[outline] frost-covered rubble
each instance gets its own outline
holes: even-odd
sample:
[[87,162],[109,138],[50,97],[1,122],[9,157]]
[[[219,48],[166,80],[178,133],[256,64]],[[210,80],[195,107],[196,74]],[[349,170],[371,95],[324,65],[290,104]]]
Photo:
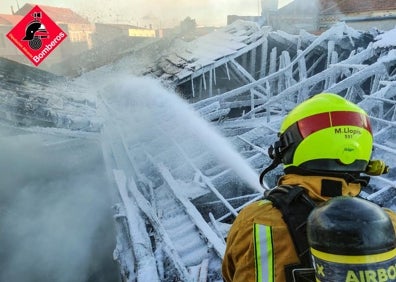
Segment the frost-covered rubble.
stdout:
[[[130,77],[134,59],[130,53],[124,60],[86,74],[74,81],[25,68],[20,72],[10,73],[10,62],[0,61],[2,111],[2,122],[33,131],[56,131],[69,137],[71,132],[95,132],[100,141],[108,177],[116,194],[114,211],[117,231],[114,258],[120,265],[120,273],[125,281],[141,280],[146,281],[221,281],[220,264],[228,228],[243,206],[262,197],[263,188],[258,185],[258,173],[271,162],[267,154],[267,147],[274,142],[281,120],[295,105],[314,94],[326,91],[337,93],[362,106],[371,116],[375,142],[374,158],[384,159],[390,166],[390,174],[372,178],[370,185],[362,193],[363,197],[396,210],[395,194],[396,126],[396,50],[393,30],[385,32],[379,31],[359,32],[341,22],[321,35],[306,34],[292,35],[240,21],[189,43],[180,41],[157,61],[146,66],[142,72],[155,78]],[[282,168],[278,168],[267,175],[268,187],[273,186]]]
[[[239,22],[232,27],[253,35],[250,41],[248,36],[244,37],[239,49],[229,52],[235,44],[228,39],[222,41],[224,45],[218,44],[224,37],[217,35],[229,32],[229,28],[207,36],[204,42],[198,40],[191,43],[178,44],[177,52],[164,56],[152,70],[165,84],[174,86],[178,93],[189,100],[195,110],[205,119],[211,122],[247,161],[256,173],[271,162],[265,150],[277,139],[276,134],[283,116],[297,104],[312,95],[324,91],[335,92],[361,105],[371,115],[375,139],[374,158],[384,159],[391,168],[390,174],[373,178],[369,186],[365,188],[361,196],[395,210],[395,173],[394,162],[396,158],[394,146],[395,106],[394,80],[396,72],[396,58],[392,41],[392,32],[383,33],[379,31],[361,32],[352,29],[341,22],[321,35],[308,35],[303,32],[298,36],[258,29],[251,33],[244,23]],[[165,179],[172,175],[171,187],[176,187],[176,179],[183,184],[183,192],[174,189],[175,198],[180,194],[186,195],[220,238],[224,238],[235,215],[244,205],[262,195],[254,189],[248,189],[248,184],[242,185],[233,177],[236,170],[231,168],[217,156],[212,155],[191,140],[200,140],[197,136],[190,138],[186,131],[180,140],[175,130],[167,127],[166,134],[157,130],[151,131],[148,144],[154,143],[155,150],[149,153],[151,162],[165,163],[166,173],[159,171],[159,177]],[[175,125],[180,130],[184,129],[185,124],[178,122],[165,111],[159,110],[160,121]],[[275,185],[277,175],[281,173],[281,166],[267,175],[268,186]],[[201,61],[193,56],[187,60],[180,48],[184,46],[189,54],[197,54],[203,50],[207,50]],[[143,152],[140,148],[131,154],[134,165],[139,166],[135,158]],[[212,54],[207,46],[210,37],[215,42]],[[189,193],[197,184],[202,188],[199,194]],[[209,147],[218,148],[208,133]],[[217,46],[222,46],[224,56],[219,56]],[[194,125],[186,122],[190,129],[199,132]],[[157,101],[162,101],[169,94],[163,93]],[[168,144],[169,135],[174,140]],[[155,183],[151,189],[157,190]],[[214,190],[210,189],[212,182]],[[190,152],[191,147],[196,150]]]
[[58,76],[30,67],[0,58],[0,113],[2,121],[13,125],[24,126],[33,126],[52,127],[91,132],[99,132],[102,122],[98,116],[96,110],[96,97],[87,86],[73,82],[62,77]]

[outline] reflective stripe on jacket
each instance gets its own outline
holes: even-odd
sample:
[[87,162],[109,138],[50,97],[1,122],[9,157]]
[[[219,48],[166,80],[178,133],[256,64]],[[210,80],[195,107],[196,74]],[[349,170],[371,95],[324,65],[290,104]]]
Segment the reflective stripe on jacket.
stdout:
[[272,228],[268,226],[258,224],[254,224],[254,231],[255,253],[255,259],[256,281],[265,282],[270,281],[274,281],[274,260],[273,251]]
[[[245,282],[257,281],[276,282],[286,282],[284,267],[290,264],[300,264],[299,260],[286,224],[282,218],[281,212],[273,206],[271,202],[267,200],[262,200],[251,204],[244,208],[236,218],[229,231],[227,239],[227,244],[222,266],[222,272],[224,281]],[[313,176],[304,176],[287,174],[279,180],[279,185],[297,185],[305,188],[311,198],[315,201],[321,202],[330,199],[321,195],[321,182],[325,177]],[[360,185],[356,183],[347,183],[342,179],[330,177],[326,177],[328,179],[342,182],[342,195],[357,196],[360,191]],[[396,215],[393,211],[386,209],[386,211],[390,217],[396,230]]]
[[244,282],[256,281],[275,282],[285,281],[284,265],[299,263],[293,244],[286,225],[283,220],[280,211],[272,205],[270,201],[264,200],[252,204],[243,209],[235,220],[229,232],[227,240],[227,245],[222,267],[223,277],[225,281]]

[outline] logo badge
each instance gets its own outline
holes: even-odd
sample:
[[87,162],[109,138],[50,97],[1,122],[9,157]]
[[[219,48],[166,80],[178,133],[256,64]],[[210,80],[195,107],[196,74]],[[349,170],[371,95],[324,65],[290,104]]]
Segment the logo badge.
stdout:
[[46,14],[36,5],[7,35],[8,39],[36,66],[43,62],[46,57],[59,46],[59,45],[68,35]]

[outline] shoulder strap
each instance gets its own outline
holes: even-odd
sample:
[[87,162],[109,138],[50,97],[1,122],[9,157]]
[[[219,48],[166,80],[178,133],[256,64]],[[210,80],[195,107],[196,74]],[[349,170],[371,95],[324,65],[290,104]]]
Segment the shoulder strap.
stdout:
[[309,249],[306,227],[308,215],[316,205],[314,201],[307,195],[303,188],[296,186],[281,185],[265,193],[265,198],[272,201],[273,205],[281,211],[284,220],[288,227],[288,229],[292,239],[302,267],[308,268],[312,268],[312,264]]

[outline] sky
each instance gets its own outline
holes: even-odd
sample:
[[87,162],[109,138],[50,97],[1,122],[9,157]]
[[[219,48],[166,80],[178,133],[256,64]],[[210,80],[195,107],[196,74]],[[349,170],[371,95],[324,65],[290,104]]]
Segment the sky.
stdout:
[[[74,0],[6,0],[0,0],[0,13],[10,14],[12,5],[16,11],[18,4],[20,8],[26,3],[31,3],[69,8],[83,16],[88,17],[92,22],[119,23],[126,23],[140,26],[150,21],[154,28],[173,26],[177,25],[188,16],[195,20],[199,26],[202,25],[222,26],[226,24],[226,19],[227,15],[234,14],[249,16],[258,16],[261,12],[260,0],[160,0],[117,0],[113,1],[95,0],[88,1]],[[279,6],[292,1],[293,0],[280,0]]]

